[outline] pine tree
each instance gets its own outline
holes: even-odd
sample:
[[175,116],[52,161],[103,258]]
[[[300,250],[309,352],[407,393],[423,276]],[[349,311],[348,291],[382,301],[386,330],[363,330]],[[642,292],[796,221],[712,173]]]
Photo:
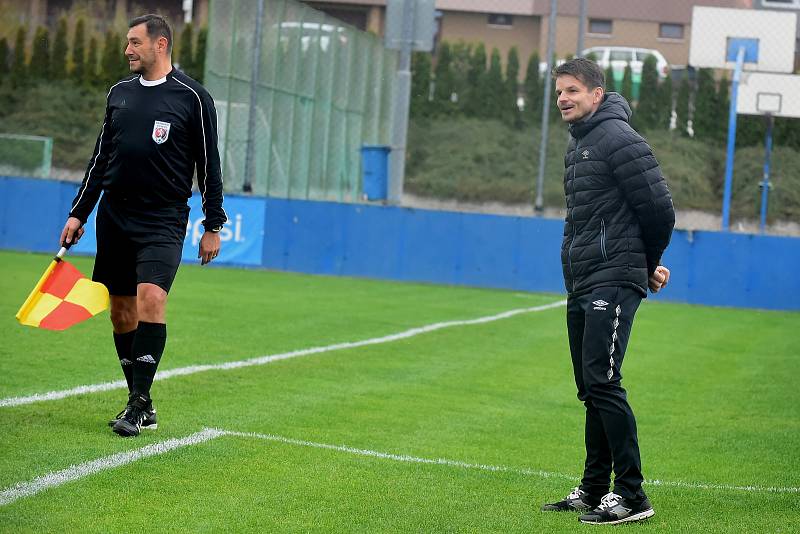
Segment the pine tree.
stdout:
[[412,83],[411,92],[410,115],[413,117],[425,117],[430,115],[430,105],[429,98],[431,82],[431,61],[429,52],[414,52],[412,56]]
[[773,134],[777,145],[785,146],[800,150],[800,119],[783,117],[775,118]]
[[660,104],[659,100],[658,81],[657,63],[656,59],[653,55],[649,55],[644,61],[642,69],[642,79],[640,89],[640,95],[635,118],[635,123],[636,127],[646,130],[655,128],[659,122]]
[[[730,105],[729,88],[729,83],[727,77],[727,73],[723,73],[722,77],[718,83],[717,92],[715,100],[715,105],[719,111],[718,117],[727,117]],[[713,122],[713,135],[715,139],[724,143],[727,139],[728,124],[726,120],[719,118]]]
[[67,21],[66,17],[61,17],[58,22],[56,33],[51,54],[50,69],[50,77],[55,80],[61,80],[66,78],[67,55],[68,51],[67,38]]
[[7,79],[10,72],[9,61],[10,49],[6,38],[2,38],[0,41],[0,83],[3,83]]
[[509,50],[506,69],[506,93],[508,100],[506,104],[509,110],[509,122],[512,127],[519,129],[523,127],[522,117],[518,106],[519,90],[519,70],[520,66],[518,48],[515,46]]
[[30,62],[29,69],[31,79],[38,81],[48,80],[50,68],[50,48],[49,31],[44,27],[39,27],[36,31],[33,44],[33,50]]
[[193,29],[191,24],[185,24],[180,36],[179,47],[178,62],[182,71],[194,79],[195,73],[195,69],[193,47]]
[[455,83],[454,74],[452,68],[452,61],[451,48],[448,42],[443,42],[439,48],[435,70],[435,85],[433,107],[433,113],[439,115],[449,115],[455,110],[451,99],[455,89]]
[[28,72],[26,58],[25,42],[27,33],[25,27],[20,26],[17,32],[15,41],[14,54],[10,76],[12,87],[17,88],[26,85],[28,80]]
[[98,52],[99,44],[96,37],[92,36],[90,39],[88,49],[88,55],[84,65],[82,68],[83,76],[80,82],[81,83],[86,86],[102,87],[104,81],[98,71]]
[[468,79],[472,60],[472,45],[462,42],[457,42],[452,48],[452,69],[454,84],[454,108],[456,113],[462,115],[466,115],[466,109],[468,102],[468,95],[470,88]]
[[485,86],[482,92],[485,98],[482,116],[503,121],[507,119],[509,114],[509,110],[507,104],[506,86],[503,80],[501,56],[497,48],[493,48],[490,61],[490,66],[485,79]]
[[78,83],[83,83],[86,78],[85,69],[85,22],[83,18],[79,18],[76,24],[75,29],[71,54],[72,66],[71,77]]
[[484,43],[480,43],[470,57],[469,69],[467,73],[467,83],[464,107],[465,115],[473,117],[480,116],[485,106],[484,96],[486,72],[486,55]]
[[197,45],[194,58],[195,76],[192,77],[202,84],[204,79],[207,45],[207,41],[208,31],[207,27],[204,27],[199,30],[197,38]]
[[688,136],[688,122],[690,118],[690,86],[687,73],[684,71],[680,81],[676,104],[677,124],[677,128],[681,135]]
[[539,70],[540,59],[538,52],[534,52],[531,56],[528,63],[524,84],[525,104],[525,120],[530,124],[538,124],[541,120],[543,89],[542,79]]
[[715,123],[718,119],[719,115],[724,112],[718,109],[716,98],[716,85],[713,76],[713,71],[709,68],[702,68],[698,70],[693,119],[693,127],[696,138],[703,140],[715,140]]
[[621,90],[620,92],[625,99],[630,103],[632,103],[634,99],[633,88],[632,74],[632,70],[630,64],[628,63],[625,68],[623,77]]
[[614,76],[614,72],[613,68],[609,62],[609,66],[605,70],[606,92],[619,91],[619,88]]
[[671,74],[668,72],[666,76],[659,85],[658,92],[658,119],[655,127],[664,130],[669,130],[671,122],[673,107],[673,84]]
[[110,86],[124,76],[121,70],[122,57],[124,57],[120,51],[119,38],[117,34],[110,29],[105,35],[105,41],[101,61],[101,76],[103,80],[103,85]]

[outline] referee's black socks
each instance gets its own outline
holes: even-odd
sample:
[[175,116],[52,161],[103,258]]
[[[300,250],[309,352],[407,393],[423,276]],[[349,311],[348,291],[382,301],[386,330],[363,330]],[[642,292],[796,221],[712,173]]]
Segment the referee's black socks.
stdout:
[[133,345],[134,364],[133,369],[133,393],[142,394],[149,398],[150,388],[165,347],[167,333],[165,324],[139,321]]
[[129,332],[121,334],[114,333],[113,336],[117,354],[127,383],[129,393],[133,391],[133,374],[134,360],[132,356],[133,344],[136,333],[136,329]]

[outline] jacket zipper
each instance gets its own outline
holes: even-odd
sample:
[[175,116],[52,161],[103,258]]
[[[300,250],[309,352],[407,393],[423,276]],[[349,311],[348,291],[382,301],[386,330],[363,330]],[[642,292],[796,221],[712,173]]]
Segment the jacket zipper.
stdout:
[[600,238],[601,250],[604,261],[607,262],[608,260],[606,248],[606,236],[604,219],[601,219],[601,229]]

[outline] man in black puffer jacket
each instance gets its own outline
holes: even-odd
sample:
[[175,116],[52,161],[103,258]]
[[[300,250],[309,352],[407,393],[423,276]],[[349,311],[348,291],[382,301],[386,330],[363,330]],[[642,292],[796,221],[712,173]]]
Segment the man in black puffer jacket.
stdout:
[[[586,409],[585,433],[586,463],[581,485],[563,500],[543,507],[545,511],[581,510],[581,522],[613,524],[646,519],[655,513],[642,489],[643,480],[635,419],[621,383],[621,368],[635,313],[648,288],[655,293],[668,283],[670,271],[659,264],[670,239],[675,220],[671,196],[651,149],[645,141],[629,124],[631,110],[625,99],[617,93],[604,93],[604,73],[594,62],[578,57],[556,68],[553,74],[562,119],[568,123],[571,136],[566,156],[564,182],[567,211],[561,254],[565,284],[568,292],[567,321],[570,349],[579,399],[584,402]],[[613,492],[609,492],[612,468],[615,475]]]

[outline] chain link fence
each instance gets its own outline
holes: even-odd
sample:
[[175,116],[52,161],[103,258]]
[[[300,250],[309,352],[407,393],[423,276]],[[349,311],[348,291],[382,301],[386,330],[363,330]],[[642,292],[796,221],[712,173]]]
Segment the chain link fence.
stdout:
[[[216,101],[219,126],[219,142],[226,190],[231,192],[251,189],[254,194],[293,198],[350,201],[360,200],[362,190],[360,148],[365,144],[388,145],[390,137],[391,107],[397,53],[386,51],[378,37],[348,26],[336,19],[293,0],[265,0],[262,18],[258,18],[258,1],[218,0],[211,3],[209,18],[209,44],[205,75],[206,86]],[[253,143],[252,176],[247,176],[248,140]],[[250,120],[254,120],[254,134],[251,139],[247,133]],[[261,46],[257,49],[258,23],[260,24]],[[254,71],[258,73],[256,83],[252,84]],[[260,56],[257,68],[253,60]],[[256,103],[251,113],[251,100]],[[250,93],[255,85],[256,96]]]

